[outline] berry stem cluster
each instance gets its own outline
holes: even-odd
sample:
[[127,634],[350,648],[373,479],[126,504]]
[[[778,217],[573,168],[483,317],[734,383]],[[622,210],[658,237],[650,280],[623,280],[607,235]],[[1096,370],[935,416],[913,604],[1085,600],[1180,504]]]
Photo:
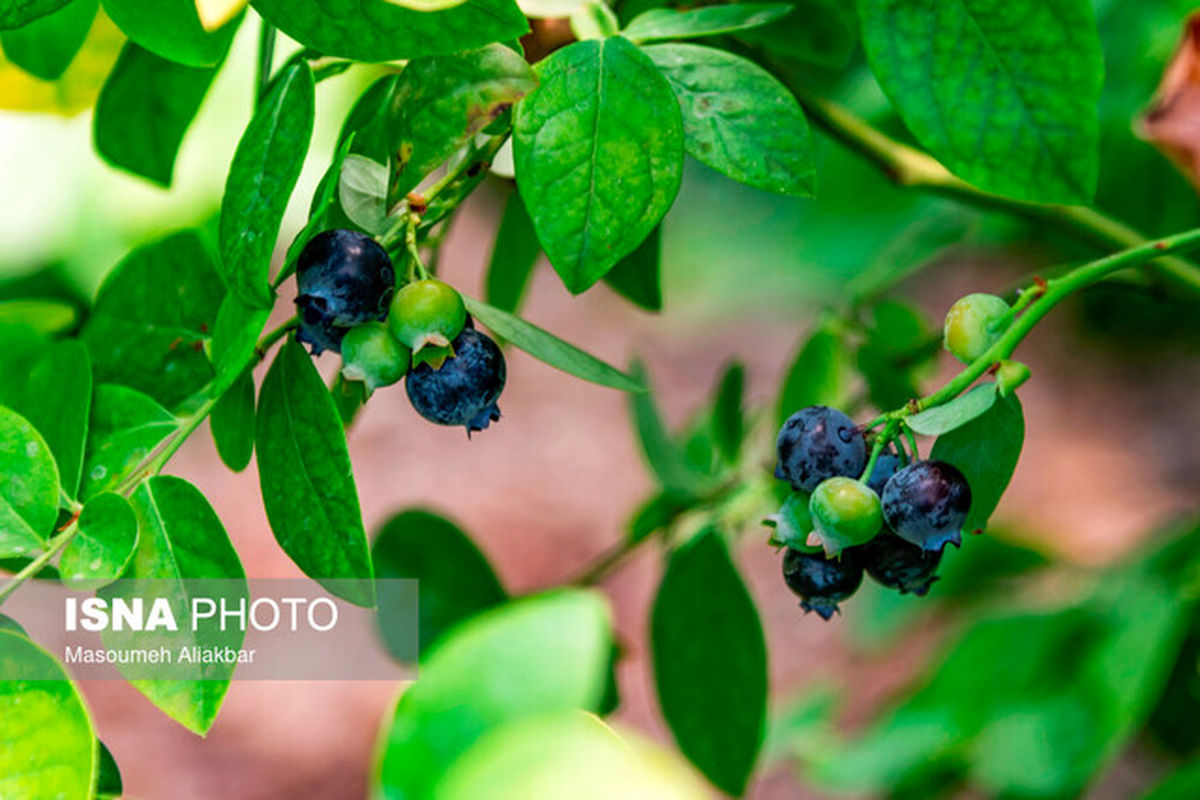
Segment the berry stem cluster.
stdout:
[[[1068,296],[1116,272],[1145,265],[1163,256],[1200,247],[1200,229],[1194,229],[1134,247],[1082,265],[1048,281],[1039,281],[1022,291],[1021,298],[1030,298],[1026,303],[1019,302],[1017,308],[1024,307],[1023,313],[1017,315],[1005,332],[982,354],[951,380],[934,392],[878,417],[869,424],[869,428],[900,421],[911,415],[945,403],[962,393],[996,364],[1010,357],[1026,336],[1047,313]],[[887,439],[886,433],[877,439],[876,446]]]

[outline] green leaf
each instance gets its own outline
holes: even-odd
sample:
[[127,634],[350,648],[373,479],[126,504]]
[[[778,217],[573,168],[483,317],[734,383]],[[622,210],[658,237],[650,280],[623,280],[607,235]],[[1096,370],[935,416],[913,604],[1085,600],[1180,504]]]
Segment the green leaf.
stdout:
[[55,12],[67,4],[68,0],[4,0],[0,5],[0,30],[7,30],[19,28]]
[[842,338],[830,323],[825,323],[820,327],[803,343],[788,369],[781,386],[776,417],[780,425],[796,411],[811,405],[824,405],[839,407],[844,401],[849,388],[850,371],[850,358]]
[[216,367],[216,375],[210,390],[214,395],[224,392],[238,380],[244,371],[257,363],[257,343],[270,314],[270,309],[258,309],[247,306],[232,293],[225,295],[218,309],[213,329],[212,350],[212,359]]
[[514,313],[519,310],[536,263],[541,251],[532,223],[518,192],[513,191],[508,196],[496,235],[486,276],[484,295],[488,303],[504,311]]
[[7,798],[90,798],[98,760],[98,744],[82,696],[65,671],[47,651],[16,632],[0,630],[0,721],[0,796]]
[[58,512],[60,488],[54,458],[46,442],[26,419],[8,408],[0,407],[0,558],[28,555],[41,548],[54,527]]
[[379,78],[363,91],[346,117],[339,134],[338,142],[340,147],[352,139],[350,152],[365,156],[379,163],[388,163],[392,157],[391,148],[392,134],[390,127],[392,99],[401,75],[393,73]]
[[[459,527],[443,517],[425,510],[413,509],[397,514],[384,524],[372,547],[372,556],[377,579],[415,579],[419,581],[419,650],[425,652],[452,627],[475,614],[504,602],[507,596],[485,556]],[[393,656],[406,661],[414,660],[415,653],[405,652],[410,646],[408,636],[392,635],[394,626],[390,614],[392,607],[386,600],[387,584],[383,583],[378,586],[381,597],[378,609],[379,624],[384,640]],[[401,623],[407,628],[412,623],[406,618]]]
[[96,380],[121,384],[143,392],[171,408],[211,381],[214,371],[203,350],[224,293],[209,250],[195,230],[178,232],[133,251],[112,270],[101,286],[91,316],[80,334],[91,355]]
[[490,729],[518,720],[560,711],[594,708],[603,696],[611,649],[610,616],[601,596],[569,589],[515,601],[473,617],[444,638],[421,662],[421,680],[404,691],[380,748],[381,756],[375,771],[375,796],[391,800],[432,797],[433,784],[452,763]]
[[549,365],[582,379],[596,384],[629,392],[641,392],[645,387],[640,381],[530,323],[520,318],[475,299],[463,296],[467,309],[476,319],[503,339]]
[[177,64],[129,42],[124,47],[97,100],[93,123],[93,133],[96,150],[108,163],[166,187],[171,186],[176,159],[183,139],[196,115],[217,72],[217,67],[194,67]]
[[542,84],[518,106],[514,124],[514,159],[518,186],[546,254],[570,291],[578,294],[591,286],[645,239],[670,208],[681,182],[683,133],[677,100],[653,62],[625,38],[579,41],[552,53],[536,67]]
[[401,74],[392,99],[390,126],[392,132],[391,151],[394,155],[391,197],[400,198],[416,187],[434,169],[537,86],[533,70],[520,54],[501,44],[493,44],[481,50],[416,59],[410,62]]
[[255,443],[263,501],[275,539],[302,571],[335,595],[360,606],[374,606],[373,571],[344,432],[336,406],[303,346],[290,339],[279,351],[261,387],[257,417]]
[[[218,517],[199,490],[185,480],[170,476],[155,476],[141,483],[130,497],[138,522],[138,544],[133,558],[121,581],[101,590],[100,595],[109,598],[142,596],[148,605],[158,597],[166,598],[179,618],[187,618],[197,581],[209,581],[231,605],[249,599],[243,567]],[[204,665],[204,680],[130,680],[132,685],[171,718],[193,732],[203,736],[213,724],[223,702],[236,665],[216,663]],[[233,626],[219,634],[185,625],[175,632],[159,632],[157,642],[175,651],[186,646],[208,647],[218,645],[239,648],[245,632]],[[137,632],[116,633],[112,628],[103,635],[106,646],[145,646],[144,634]]]
[[53,335],[66,332],[74,327],[78,319],[78,313],[73,305],[59,300],[22,298],[0,302],[0,327],[28,327],[39,333]]
[[1024,423],[1021,405],[1015,394],[1005,398],[998,398],[987,412],[968,423],[938,438],[931,452],[931,458],[947,461],[963,472],[972,491],[972,505],[962,529],[968,531],[985,529],[1009,482],[1017,464],[1024,439]]
[[221,262],[222,276],[228,289],[251,307],[266,308],[274,303],[269,281],[269,266],[282,218],[308,152],[314,123],[315,87],[311,70],[304,59],[293,59],[277,76],[239,141],[226,182],[220,221]]
[[339,370],[330,387],[330,393],[333,399],[343,426],[348,428],[352,424],[358,413],[367,401],[365,382],[361,381],[347,380]]
[[[721,50],[689,44],[668,44],[643,48],[669,82],[681,105],[686,149],[690,155],[734,179],[752,186],[785,194],[809,196],[816,192],[815,146],[803,112],[792,93],[764,69],[743,58]],[[715,8],[737,8],[741,6],[724,6]]]
[[1200,795],[1200,761],[1192,761],[1172,773],[1165,779],[1159,783],[1148,793],[1143,796],[1141,800],[1190,800]]
[[789,4],[793,10],[781,19],[759,28],[739,32],[737,37],[773,55],[782,56],[789,60],[834,70],[844,69],[854,54],[858,41],[858,22],[853,3],[846,3],[842,0],[795,0]]
[[414,11],[383,0],[254,0],[253,7],[269,22],[297,41],[326,55],[372,62],[398,60],[451,53],[480,47],[493,42],[515,39],[528,32],[528,23],[513,0],[471,0],[448,10],[430,12]]
[[656,226],[641,244],[631,253],[616,264],[603,278],[604,282],[622,296],[640,307],[650,311],[660,311],[663,303],[660,271],[662,226]]
[[[667,429],[651,391],[647,390],[630,394],[629,400],[631,417],[646,461],[660,484],[673,495],[692,496],[698,492],[698,476],[689,469],[681,449]],[[630,375],[642,385],[648,386],[646,371],[642,363],[635,360],[630,369]]]
[[338,181],[338,199],[341,208],[349,219],[363,230],[377,236],[383,233],[388,225],[387,217],[388,170],[385,165],[378,163],[367,157],[350,153],[344,159]]
[[978,385],[967,392],[939,406],[934,407],[906,418],[905,423],[910,429],[919,434],[933,436],[939,436],[960,427],[988,411],[997,399],[997,387],[993,381]]
[[64,550],[59,565],[62,580],[72,589],[95,590],[117,579],[133,557],[138,537],[138,523],[132,507],[123,496],[107,492],[96,495],[85,504],[77,522],[78,532]]
[[10,631],[28,638],[26,633],[19,623],[7,615],[0,614],[0,631]]
[[99,7],[99,0],[71,0],[64,7],[17,29],[0,33],[0,41],[6,58],[35,77],[49,81],[57,80],[65,71],[80,49],[92,25]]
[[76,340],[65,340],[55,344],[43,355],[34,368],[25,387],[24,398],[17,408],[42,436],[55,457],[61,488],[69,497],[74,498],[79,488],[88,429],[89,411],[92,399],[92,372],[87,350]]
[[650,625],[656,686],[663,713],[683,753],[722,791],[738,797],[744,792],[764,738],[767,695],[767,658],[764,638],[758,614],[720,534],[710,528],[673,553],[655,599]]
[[809,509],[810,494],[800,491],[794,491],[789,494],[778,512],[765,518],[764,523],[771,529],[770,544],[777,547],[786,547],[804,552],[823,552],[823,546],[809,546],[808,538],[815,526]]
[[97,800],[118,800],[124,793],[123,783],[119,768],[109,748],[101,741],[99,745],[99,763],[95,786]]
[[206,31],[201,23],[194,0],[102,0],[104,10],[111,19],[133,42],[163,58],[193,67],[214,67],[222,62],[244,15],[239,13],[233,20],[212,32]]
[[210,425],[215,445],[219,455],[227,467],[235,472],[240,472],[248,466],[253,453],[255,430],[255,388],[252,371],[246,370],[220,398],[213,408],[210,419]]
[[0,405],[15,407],[24,401],[25,387],[35,365],[50,345],[50,340],[41,332],[32,326],[21,322],[7,322],[0,318],[0,374],[4,379],[0,381]]
[[111,384],[101,384],[96,387],[90,415],[89,432],[79,499],[84,501],[102,492],[115,489],[168,436],[178,429],[179,422],[170,413],[151,398],[133,389]]
[[1015,0],[1006,4],[984,0],[955,0],[939,3],[904,0],[864,0],[859,4],[865,50],[875,75],[912,133],[956,174],[983,189],[1035,202],[1088,203],[1095,192],[1099,162],[1097,108],[1103,76],[1102,52],[1090,0]]
[[708,6],[682,11],[666,8],[651,9],[635,17],[622,31],[622,35],[636,42],[648,42],[661,40],[693,38],[725,34],[761,26],[776,21],[791,12],[791,6],[784,4],[765,4],[741,3],[736,4]]
[[745,380],[745,369],[742,364],[736,362],[729,365],[723,374],[719,383],[713,405],[711,425],[713,440],[721,454],[728,463],[735,463],[740,452],[745,433],[745,419],[742,405],[743,401]]

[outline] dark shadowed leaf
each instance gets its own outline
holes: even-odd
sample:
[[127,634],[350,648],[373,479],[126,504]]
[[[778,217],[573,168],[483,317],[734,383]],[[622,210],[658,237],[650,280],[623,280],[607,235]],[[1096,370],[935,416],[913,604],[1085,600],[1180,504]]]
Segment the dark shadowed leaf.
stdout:
[[[372,553],[376,577],[381,580],[405,578],[419,580],[419,650],[424,653],[448,630],[466,618],[505,601],[507,596],[486,558],[466,534],[452,522],[434,513],[415,509],[402,512],[386,522],[373,544]],[[407,652],[409,637],[405,635],[390,636],[394,623],[391,619],[389,605],[383,596],[387,590],[386,583],[380,586],[379,623],[385,642],[394,656],[403,660],[412,660],[416,654]]]
[[166,60],[131,42],[125,45],[98,98],[93,121],[94,140],[97,152],[109,163],[167,187],[171,185],[175,163],[182,141],[200,106],[217,71],[216,67],[190,67]]
[[662,307],[661,264],[661,226],[656,226],[641,244],[632,252],[616,264],[604,277],[604,282],[621,295],[635,304],[649,311],[659,311]]
[[36,364],[25,387],[24,398],[17,408],[39,431],[54,455],[62,490],[73,499],[79,489],[92,395],[92,370],[87,350],[76,340],[64,340],[51,346]]
[[0,41],[6,58],[34,76],[49,81],[56,80],[63,74],[81,47],[94,21],[99,5],[98,0],[72,0],[60,9],[17,29],[0,32]]
[[255,432],[255,388],[252,371],[246,370],[221,397],[213,408],[210,418],[210,425],[216,449],[222,460],[229,469],[239,472],[246,468],[252,458]]
[[1004,398],[998,398],[987,412],[968,423],[938,438],[931,452],[931,457],[949,462],[963,472],[972,490],[972,504],[963,528],[967,531],[986,528],[989,519],[999,502],[1017,465],[1024,438],[1024,421],[1020,402],[1015,394]]
[[842,338],[831,324],[823,324],[802,345],[793,360],[783,380],[778,403],[777,420],[781,424],[796,411],[811,405],[826,405],[837,407],[845,401],[850,379],[850,357]]
[[507,199],[494,242],[486,278],[484,295],[488,303],[504,311],[514,313],[519,310],[541,249],[530,219],[518,192],[512,191]]
[[744,792],[765,734],[767,690],[767,666],[765,642],[758,614],[720,534],[710,528],[672,554],[654,604],[651,621],[651,636],[656,684],[662,711],[683,753],[722,791],[739,797]]
[[279,351],[261,387],[257,416],[255,443],[263,501],[273,533],[282,548],[305,574],[322,584],[331,593],[357,605],[372,606],[375,600],[371,583],[373,571],[341,418],[307,351],[298,343],[290,339]]
[[0,5],[0,30],[6,30],[19,28],[55,12],[64,6],[70,0],[5,0]]

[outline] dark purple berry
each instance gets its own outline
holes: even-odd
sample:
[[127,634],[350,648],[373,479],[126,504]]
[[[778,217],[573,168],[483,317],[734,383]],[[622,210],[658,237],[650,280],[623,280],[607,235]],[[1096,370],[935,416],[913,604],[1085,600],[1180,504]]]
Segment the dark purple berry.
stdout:
[[861,584],[863,575],[862,565],[847,551],[840,559],[827,559],[822,552],[813,553],[787,548],[783,560],[783,573],[785,581],[792,592],[801,598],[801,607],[807,612],[814,612],[828,621],[838,609],[838,603],[852,595]]
[[878,457],[867,482],[868,486],[882,497],[883,489],[887,482],[903,465],[901,458],[896,453],[885,449]]
[[869,575],[881,585],[906,593],[924,596],[937,578],[935,574],[943,555],[943,551],[930,552],[906,541],[888,530],[884,530],[870,541],[854,549],[854,554]]
[[866,447],[863,435],[848,416],[839,410],[823,406],[811,406],[794,413],[782,426],[777,439],[778,462],[775,474],[777,478],[788,481],[796,490],[811,492],[827,478],[842,476],[857,478],[866,466]]
[[329,230],[316,235],[304,246],[297,263],[298,295],[296,299],[300,320],[298,339],[309,344],[314,355],[328,349],[339,353],[342,339],[348,329],[365,322],[384,320],[394,288],[394,271],[386,251],[373,239],[365,234],[348,230]]
[[406,389],[411,403],[421,416],[432,422],[443,425],[466,426],[469,433],[486,429],[490,423],[501,419],[497,402],[506,382],[506,364],[501,350],[491,338],[468,327],[462,331],[452,343],[455,354],[435,370],[428,362],[414,366],[406,378]]
[[900,469],[886,483],[882,496],[884,518],[887,526],[903,539],[928,551],[940,551],[946,543],[961,544],[961,531],[971,504],[971,490],[963,474],[953,465],[940,461],[920,461]]

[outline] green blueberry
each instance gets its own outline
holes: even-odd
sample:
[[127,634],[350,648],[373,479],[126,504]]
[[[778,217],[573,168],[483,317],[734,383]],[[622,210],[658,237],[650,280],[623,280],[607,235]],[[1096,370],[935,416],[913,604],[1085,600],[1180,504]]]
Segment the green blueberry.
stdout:
[[1001,396],[1006,397],[1012,394],[1019,387],[1031,377],[1031,369],[1023,363],[1011,360],[1003,360],[996,372],[996,382]]
[[411,358],[411,351],[393,336],[387,325],[379,322],[370,322],[354,327],[346,333],[341,348],[343,362],[342,375],[349,380],[362,381],[369,392],[381,387],[391,385],[399,381],[406,374]]
[[434,369],[440,368],[445,359],[454,355],[451,344],[465,327],[467,316],[465,304],[460,294],[448,284],[435,279],[428,279],[407,284],[395,293],[390,305],[388,324],[393,335],[413,352],[413,366],[428,362]]
[[975,293],[966,296],[955,302],[946,315],[944,326],[944,348],[962,362],[969,363],[980,357],[1001,335],[1011,312],[1009,305],[1001,298],[991,294]]
[[853,478],[845,477],[833,477],[822,482],[814,491],[810,500],[809,508],[814,528],[807,541],[810,546],[822,546],[828,558],[839,555],[843,549],[869,541],[881,530],[883,522],[880,497],[869,486]]

